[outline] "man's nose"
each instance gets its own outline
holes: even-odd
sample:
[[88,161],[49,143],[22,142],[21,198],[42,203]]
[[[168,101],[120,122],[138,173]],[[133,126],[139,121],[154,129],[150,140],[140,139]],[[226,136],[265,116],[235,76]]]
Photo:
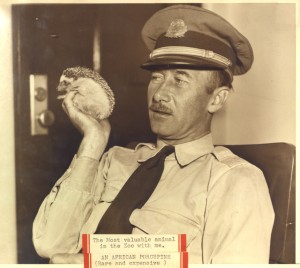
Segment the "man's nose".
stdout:
[[169,102],[171,100],[170,93],[171,86],[170,81],[166,80],[165,81],[160,84],[160,85],[156,90],[155,94],[153,96],[154,101],[157,102],[163,101],[165,102]]

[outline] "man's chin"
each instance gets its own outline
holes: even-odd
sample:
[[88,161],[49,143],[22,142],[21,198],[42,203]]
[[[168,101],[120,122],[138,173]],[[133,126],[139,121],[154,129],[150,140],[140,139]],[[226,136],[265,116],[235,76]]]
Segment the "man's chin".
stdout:
[[150,117],[150,125],[153,133],[154,133],[159,136],[163,136],[167,137],[171,135],[172,135],[172,130],[175,124],[173,119],[172,116],[168,115],[161,115],[161,116],[154,114],[153,113]]
[[165,127],[160,127],[154,126],[152,127],[151,125],[152,132],[157,135],[158,138],[164,139],[168,139],[173,135],[170,133],[170,129],[169,129]]

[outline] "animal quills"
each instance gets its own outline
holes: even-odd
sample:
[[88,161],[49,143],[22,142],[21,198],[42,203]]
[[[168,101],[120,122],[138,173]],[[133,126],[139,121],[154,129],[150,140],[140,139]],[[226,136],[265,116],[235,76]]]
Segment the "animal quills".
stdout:
[[59,84],[57,90],[59,94],[57,98],[60,99],[64,99],[68,92],[72,91],[76,91],[73,101],[74,105],[82,112],[91,116],[97,120],[100,121],[110,116],[113,110],[115,104],[115,100],[113,92],[107,83],[100,75],[100,74],[90,69],[85,67],[78,66],[76,67],[68,68],[64,70],[60,78]]

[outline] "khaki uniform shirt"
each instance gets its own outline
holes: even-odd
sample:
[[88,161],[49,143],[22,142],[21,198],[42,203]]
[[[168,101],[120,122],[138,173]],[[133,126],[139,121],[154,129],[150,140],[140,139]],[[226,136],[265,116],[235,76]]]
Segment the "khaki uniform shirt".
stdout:
[[[187,250],[189,254],[189,263],[268,263],[269,259],[270,238],[274,219],[274,213],[265,179],[261,171],[256,167],[235,155],[224,147],[214,147],[212,143],[211,134],[200,139],[175,146],[175,152],[166,158],[164,171],[158,185],[150,198],[142,208],[134,210],[129,221],[134,225],[133,234],[187,234]],[[81,248],[81,233],[94,233],[102,216],[133,171],[139,166],[139,162],[144,161],[153,156],[166,144],[159,140],[156,145],[152,144],[139,144],[134,150],[121,147],[114,147],[104,154],[100,162],[86,157],[74,158],[68,170],[57,182],[42,204],[36,217],[33,227],[33,241],[38,254],[44,257],[50,257],[56,253],[72,253],[79,252]]]

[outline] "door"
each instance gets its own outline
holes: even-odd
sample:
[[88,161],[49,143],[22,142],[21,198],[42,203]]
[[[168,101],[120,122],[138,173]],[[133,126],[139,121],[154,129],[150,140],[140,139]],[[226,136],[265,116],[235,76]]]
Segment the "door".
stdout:
[[[32,225],[34,218],[41,203],[56,181],[67,168],[80,143],[81,136],[71,124],[61,108],[61,102],[57,100],[56,88],[60,75],[65,68],[79,65],[93,68],[95,28],[99,29],[100,37],[100,53],[101,73],[108,82],[115,93],[116,101],[116,108],[110,119],[112,127],[112,131],[109,146],[118,145],[125,145],[130,142],[139,140],[148,141],[154,140],[149,127],[146,104],[146,91],[149,74],[138,67],[146,60],[149,52],[145,48],[140,36],[140,32],[144,23],[153,13],[165,5],[133,4],[78,5],[52,4],[34,4],[30,5],[13,5],[13,20],[14,74],[16,162],[18,259],[18,263],[45,263],[49,262],[37,256],[32,243]],[[48,105],[47,109],[52,112],[55,118],[51,126],[41,128],[49,134],[37,135],[32,135],[31,127],[30,88],[30,75],[38,75],[48,78],[44,85],[48,91],[47,101]]]

